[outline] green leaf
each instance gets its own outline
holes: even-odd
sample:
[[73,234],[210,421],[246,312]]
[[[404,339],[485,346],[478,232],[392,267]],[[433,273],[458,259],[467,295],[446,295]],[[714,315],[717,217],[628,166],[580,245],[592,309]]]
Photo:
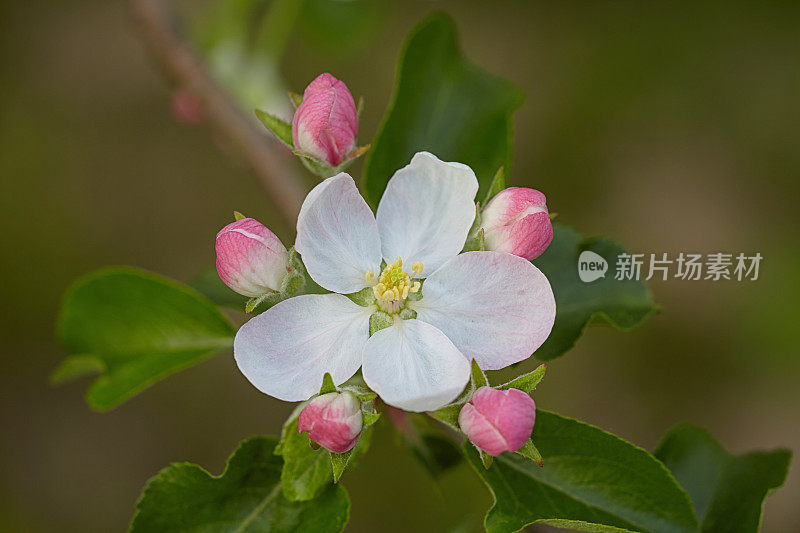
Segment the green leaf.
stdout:
[[264,126],[268,129],[282,142],[291,149],[294,149],[292,130],[291,124],[280,119],[261,110],[256,110],[255,113]]
[[[281,481],[284,496],[291,501],[303,501],[310,500],[318,496],[329,485],[333,483],[333,466],[331,460],[331,454],[326,449],[319,447],[315,449],[311,447],[312,443],[307,434],[298,432],[299,409],[283,427],[281,442],[276,453],[283,456],[284,464],[281,474]],[[350,457],[345,461],[345,465],[352,466],[358,458],[366,452],[370,444],[371,428],[365,427]]]
[[[634,328],[659,309],[643,281],[631,280],[620,281],[613,278],[617,255],[626,251],[609,240],[596,238],[584,239],[572,228],[559,224],[554,224],[554,239],[545,252],[532,262],[548,277],[556,299],[556,317],[552,332],[546,341],[534,354],[537,359],[545,361],[558,357],[573,347],[590,322],[606,323],[624,331]],[[606,259],[610,268],[605,277],[586,283],[578,277],[578,257],[583,250],[591,250]]]
[[680,484],[687,490],[693,503],[703,532],[712,533],[751,533],[759,530],[764,499],[772,492],[783,485],[786,479],[791,459],[791,451],[784,449],[765,452],[761,451],[735,456],[726,451],[707,431],[689,424],[682,424],[672,429],[665,437],[654,453],[671,471]]
[[504,390],[512,388],[518,389],[529,394],[536,388],[545,375],[546,365],[542,364],[531,372],[520,376],[504,384],[497,387],[497,389]]
[[202,294],[216,305],[241,311],[244,310],[249,299],[248,297],[238,294],[232,290],[220,280],[218,273],[214,267],[210,267],[203,271],[189,282],[190,286]]
[[453,438],[446,434],[442,427],[423,414],[413,413],[396,410],[395,425],[403,444],[411,454],[424,468],[434,480],[460,463],[463,457],[459,447],[453,442]]
[[107,369],[103,360],[93,355],[70,355],[60,363],[58,367],[52,372],[49,378],[51,385],[58,385],[89,375],[101,374]]
[[65,295],[58,320],[57,335],[64,348],[71,354],[53,374],[53,380],[78,374],[77,369],[84,371],[92,366],[103,371],[86,392],[86,400],[91,408],[99,410],[111,409],[152,384],[177,371],[188,367],[231,347],[235,330],[228,320],[203,296],[190,288],[168,279],[142,270],[128,267],[116,267],[96,271],[75,282]]
[[279,480],[282,461],[274,452],[276,439],[269,437],[256,437],[243,441],[228,461],[225,472],[216,478],[199,466],[187,463],[174,464],[164,469],[148,482],[136,506],[137,510],[130,528],[130,533],[164,533],[193,531],[216,532],[319,532],[337,533],[343,531],[349,518],[350,503],[346,490],[340,486],[330,486],[315,499],[307,502],[291,502],[283,496]]
[[428,151],[445,161],[457,161],[470,166],[475,172],[481,185],[478,198],[486,194],[493,176],[500,166],[511,167],[511,113],[522,104],[522,93],[509,82],[487,73],[467,60],[459,48],[454,22],[443,14],[435,14],[425,19],[409,34],[400,60],[392,99],[366,161],[364,171],[365,195],[373,206],[377,205],[390,178],[395,171],[407,165],[416,152]]
[[626,530],[650,533],[672,533],[697,531],[697,522],[688,496],[660,462],[644,450],[598,428],[539,409],[532,438],[544,459],[544,468],[519,455],[506,453],[496,457],[491,468],[485,470],[474,448],[465,442],[464,448],[470,463],[492,492],[494,502],[485,519],[486,530],[491,533],[516,531],[529,524],[540,523],[583,531],[613,531]]
[[283,457],[284,463],[280,478],[284,496],[291,501],[306,501],[314,498],[333,482],[332,468],[328,451],[323,448],[312,448],[310,439],[307,434],[301,434],[298,429],[296,416],[284,425],[279,452]]

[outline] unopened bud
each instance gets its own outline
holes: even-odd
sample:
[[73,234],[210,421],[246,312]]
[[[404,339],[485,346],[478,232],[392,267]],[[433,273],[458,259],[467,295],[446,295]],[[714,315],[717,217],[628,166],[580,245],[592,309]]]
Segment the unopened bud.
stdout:
[[243,218],[224,227],[217,235],[215,244],[216,254],[216,266],[219,277],[226,285],[239,294],[253,298],[262,296],[268,293],[280,291],[282,282],[287,273],[288,261],[288,253],[281,241],[266,227],[252,218]]
[[307,154],[333,167],[337,167],[348,158],[355,148],[358,129],[358,119],[356,106],[353,97],[345,84],[328,73],[323,73],[310,83],[304,91],[302,102],[296,110],[292,123],[292,132],[295,149]]
[[545,195],[533,189],[516,187],[511,187],[502,191],[489,201],[482,213],[481,220],[481,227],[484,231],[485,246],[487,250],[506,252],[531,260],[542,254],[553,239],[553,229],[547,208]]
[[341,454],[352,449],[357,442],[363,427],[363,418],[360,401],[352,394],[348,392],[332,392],[315,397],[300,413],[298,423],[298,429],[300,433],[307,432],[311,440],[333,453]]
[[459,424],[462,430],[475,445],[489,455],[496,456],[503,452],[514,452],[523,446],[531,436],[535,420],[535,403],[529,395],[517,389],[499,390],[484,386],[477,389],[472,398],[461,410],[459,416]]

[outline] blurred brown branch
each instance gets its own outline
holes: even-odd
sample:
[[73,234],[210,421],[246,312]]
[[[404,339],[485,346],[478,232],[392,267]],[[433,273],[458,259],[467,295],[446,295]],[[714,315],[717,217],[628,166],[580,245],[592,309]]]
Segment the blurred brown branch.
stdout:
[[280,146],[266,135],[254,120],[249,119],[239,108],[224,89],[215,82],[196,53],[179,35],[174,14],[163,0],[128,0],[134,16],[139,27],[142,39],[165,76],[177,87],[189,90],[200,99],[210,122],[238,151],[264,186],[281,214],[292,227],[306,192],[291,159],[280,152]]

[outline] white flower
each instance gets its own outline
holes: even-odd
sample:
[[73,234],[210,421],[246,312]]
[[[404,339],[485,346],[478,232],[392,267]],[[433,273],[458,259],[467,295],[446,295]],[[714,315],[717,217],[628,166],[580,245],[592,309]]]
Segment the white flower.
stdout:
[[[284,301],[244,324],[235,337],[234,356],[241,371],[260,391],[284,401],[303,401],[317,393],[327,371],[338,386],[362,368],[364,381],[388,404],[410,411],[436,410],[456,398],[469,379],[469,360],[474,358],[483,369],[499,369],[529,357],[548,337],[555,318],[555,301],[547,278],[527,260],[502,252],[471,252],[460,254],[475,216],[474,198],[479,186],[473,171],[463,164],[443,162],[427,152],[416,153],[409,165],[393,174],[375,216],[359,193],[352,178],[345,172],[325,180],[309,193],[298,217],[296,246],[313,281],[335,294],[297,296]],[[369,317],[379,310],[392,316],[393,325],[369,335]],[[363,308],[345,296],[371,286],[377,303]],[[402,265],[411,265],[412,277]]]

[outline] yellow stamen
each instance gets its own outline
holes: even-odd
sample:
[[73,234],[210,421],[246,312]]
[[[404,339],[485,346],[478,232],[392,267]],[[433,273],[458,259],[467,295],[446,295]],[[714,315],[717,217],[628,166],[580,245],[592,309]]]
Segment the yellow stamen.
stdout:
[[[410,293],[417,293],[421,288],[421,282],[413,280],[411,276],[402,267],[402,260],[399,256],[394,262],[387,264],[377,278],[371,270],[366,273],[367,283],[371,286],[379,307],[386,312],[397,313],[403,306]],[[423,267],[419,261],[415,261],[411,268],[415,275],[420,275]]]

